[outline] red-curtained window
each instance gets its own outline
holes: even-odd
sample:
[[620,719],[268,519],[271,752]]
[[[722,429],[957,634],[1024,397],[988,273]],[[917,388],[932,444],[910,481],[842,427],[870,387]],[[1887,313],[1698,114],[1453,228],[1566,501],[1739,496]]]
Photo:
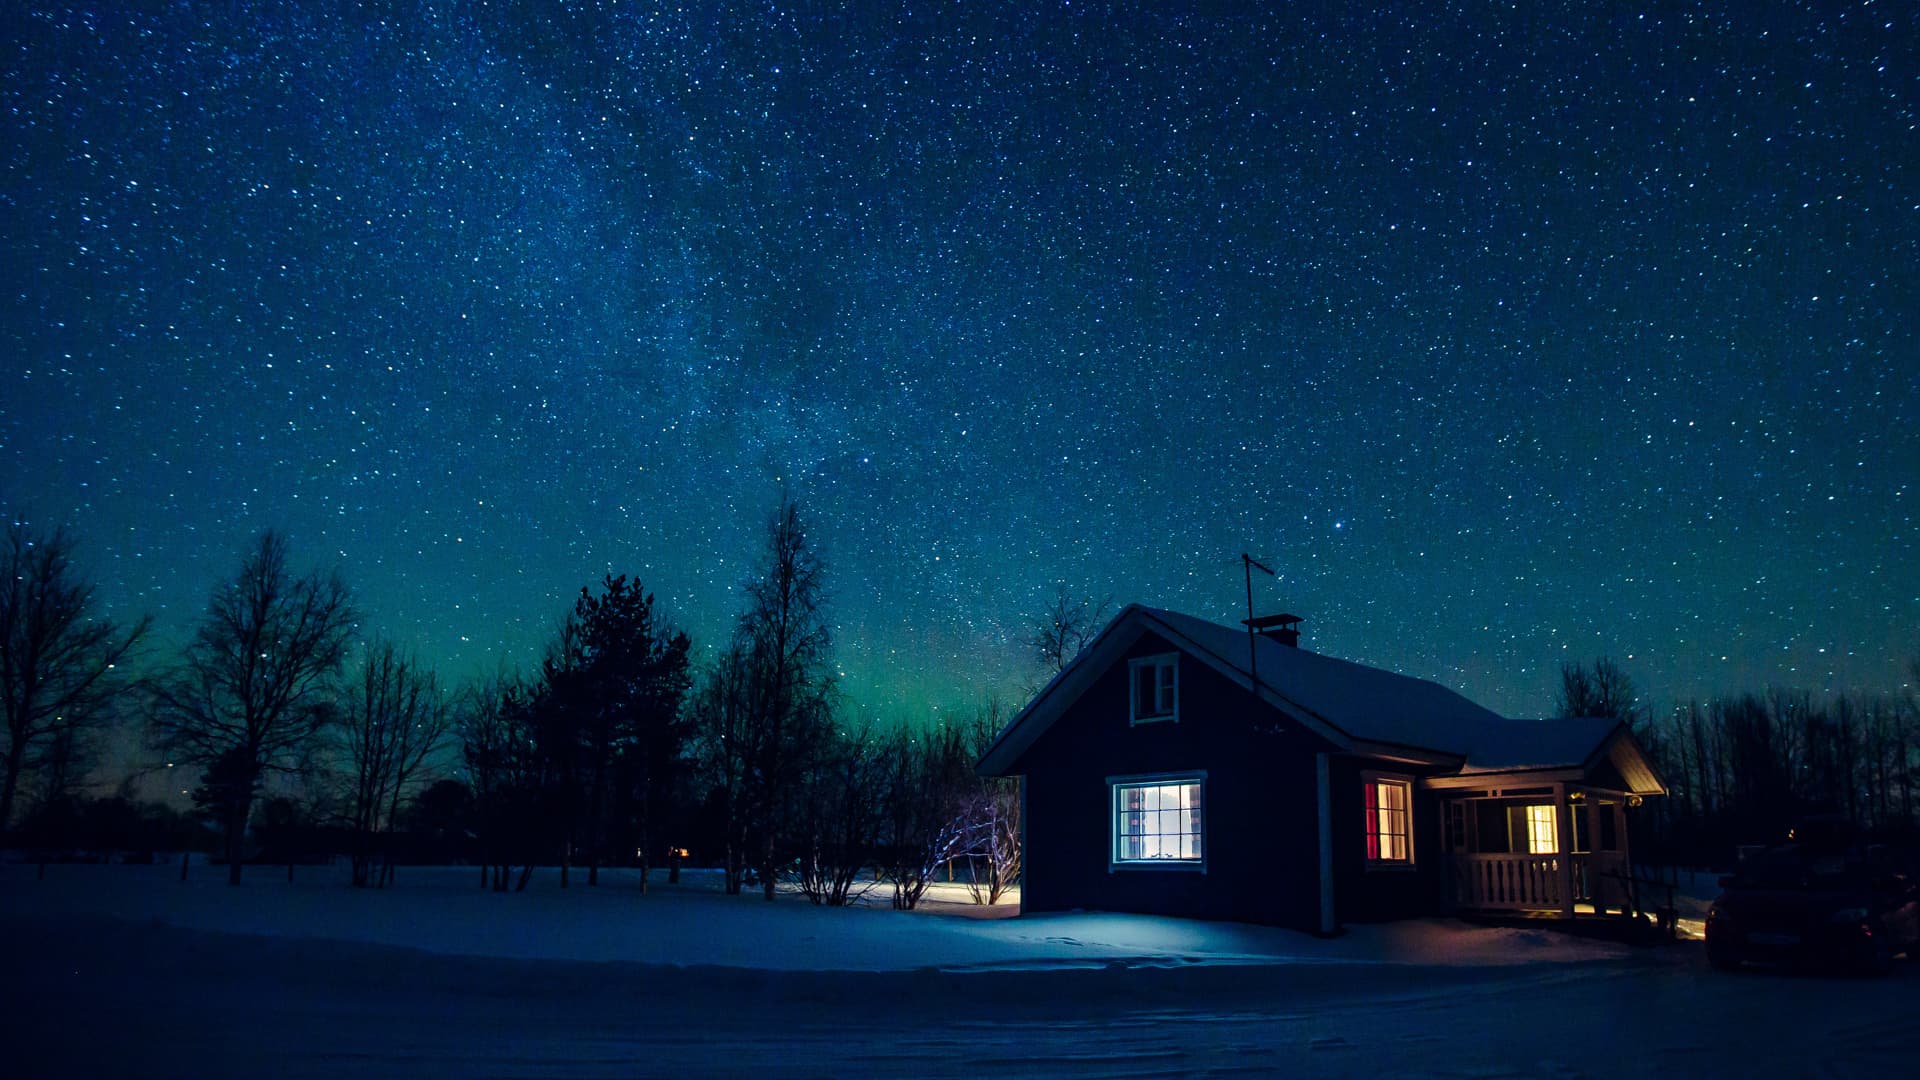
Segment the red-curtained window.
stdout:
[[1365,836],[1368,861],[1376,863],[1410,863],[1412,858],[1411,829],[1411,784],[1407,780],[1368,779],[1363,786],[1365,801]]

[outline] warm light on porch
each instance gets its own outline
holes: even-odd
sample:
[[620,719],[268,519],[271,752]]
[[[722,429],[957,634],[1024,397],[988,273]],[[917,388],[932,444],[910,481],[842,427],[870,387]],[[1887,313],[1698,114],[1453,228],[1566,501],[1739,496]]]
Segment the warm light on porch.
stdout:
[[1551,803],[1525,806],[1528,853],[1538,855],[1558,854],[1556,808]]

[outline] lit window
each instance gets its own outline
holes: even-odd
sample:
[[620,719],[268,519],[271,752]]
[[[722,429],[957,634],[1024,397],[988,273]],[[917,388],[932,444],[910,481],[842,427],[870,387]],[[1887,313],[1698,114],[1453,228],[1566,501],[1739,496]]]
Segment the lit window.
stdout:
[[1131,724],[1178,719],[1178,676],[1177,653],[1133,659],[1129,663],[1131,693],[1130,698]]
[[1364,782],[1365,814],[1365,829],[1368,861],[1374,863],[1412,863],[1411,824],[1411,783],[1406,780],[1370,778]]
[[1528,854],[1558,854],[1556,808],[1550,804],[1525,806],[1525,814]]
[[1197,778],[1181,778],[1137,783],[1113,783],[1113,859],[1114,863],[1199,863],[1203,857],[1202,781]]

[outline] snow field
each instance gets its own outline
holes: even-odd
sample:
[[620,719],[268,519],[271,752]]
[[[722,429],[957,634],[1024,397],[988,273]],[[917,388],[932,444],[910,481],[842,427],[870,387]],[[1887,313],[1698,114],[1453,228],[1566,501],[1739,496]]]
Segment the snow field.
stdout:
[[854,909],[819,908],[785,888],[771,904],[755,893],[726,897],[717,871],[689,870],[677,886],[655,873],[644,895],[632,870],[602,871],[600,887],[586,886],[584,871],[574,870],[570,889],[560,889],[555,868],[538,869],[524,894],[481,891],[477,868],[402,868],[390,890],[354,890],[345,885],[346,867],[299,867],[290,886],[281,867],[248,867],[242,887],[228,887],[221,867],[195,866],[183,884],[175,866],[49,866],[45,881],[35,881],[33,867],[0,867],[0,915],[87,916],[195,930],[397,946],[450,955],[784,971],[971,971],[1236,965],[1406,964],[1477,967],[1622,959],[1630,949],[1541,930],[1473,927],[1441,918],[1356,927],[1333,941],[1278,928],[1109,913],[1016,914],[1016,905],[974,906],[960,884],[937,884],[916,912],[893,911],[886,888],[876,888]]
[[1630,950],[1538,930],[1483,929],[1437,920],[1357,928],[1332,942],[1271,928],[1092,913],[1010,918],[1011,908],[980,910],[943,885],[921,912],[892,912],[879,892],[861,910],[817,910],[795,895],[724,897],[711,873],[641,895],[630,874],[606,874],[602,887],[560,890],[553,870],[539,871],[524,895],[482,893],[477,870],[405,869],[387,892],[348,890],[343,869],[301,868],[292,887],[276,867],[250,868],[245,886],[230,890],[217,868],[196,866],[183,886],[174,867],[103,867],[0,867],[0,1011],[16,1032],[7,1078],[129,1075],[167,1077],[692,1076],[1153,1076],[1236,1075],[1502,1077],[1902,1076],[1920,1053],[1920,964],[1903,964],[1886,980],[1711,972],[1696,948]]

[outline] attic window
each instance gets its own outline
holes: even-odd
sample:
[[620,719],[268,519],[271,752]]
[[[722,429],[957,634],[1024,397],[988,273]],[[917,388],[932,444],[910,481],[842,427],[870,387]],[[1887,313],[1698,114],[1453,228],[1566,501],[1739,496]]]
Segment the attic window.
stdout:
[[1135,724],[1178,720],[1178,675],[1177,652],[1133,659],[1129,663],[1130,687],[1130,723]]

